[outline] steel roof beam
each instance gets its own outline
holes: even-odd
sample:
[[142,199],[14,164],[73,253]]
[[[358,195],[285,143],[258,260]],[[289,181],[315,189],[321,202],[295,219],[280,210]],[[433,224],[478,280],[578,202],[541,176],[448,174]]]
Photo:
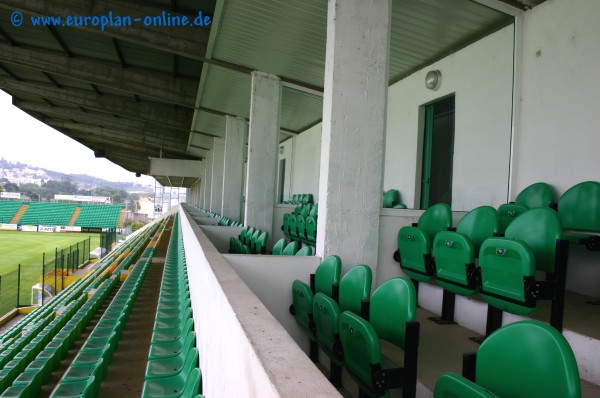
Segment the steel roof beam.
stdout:
[[71,89],[57,89],[48,85],[18,81],[6,78],[0,78],[0,88],[20,93],[35,95],[45,99],[67,103],[98,111],[130,118],[189,132],[194,111],[183,109],[176,109],[170,106],[147,102],[141,103],[127,100],[113,96],[100,96],[91,92]]
[[149,71],[137,68],[122,68],[121,66],[86,60],[71,58],[60,53],[54,53],[43,51],[37,51],[15,47],[5,44],[0,44],[0,58],[3,63],[16,65],[71,78],[159,100],[168,102],[190,108],[194,107],[198,86],[198,79],[174,78],[169,74]]
[[23,101],[18,101],[14,104],[21,109],[31,111],[84,123],[97,125],[126,132],[130,132],[136,136],[140,136],[140,132],[145,136],[187,144],[188,138],[188,133],[177,130],[157,126],[140,121],[124,118],[116,117],[100,112],[85,112],[80,109],[56,106],[51,106],[47,104]]

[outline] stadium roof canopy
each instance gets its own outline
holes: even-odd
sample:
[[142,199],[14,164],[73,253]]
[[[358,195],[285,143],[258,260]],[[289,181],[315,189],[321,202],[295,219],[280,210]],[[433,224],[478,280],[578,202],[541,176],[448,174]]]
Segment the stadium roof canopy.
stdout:
[[[0,88],[13,96],[14,105],[59,131],[78,141],[131,172],[149,174],[150,158],[200,160],[212,147],[212,137],[225,137],[225,115],[249,118],[251,71],[258,70],[277,75],[283,80],[280,140],[301,132],[321,121],[325,57],[327,0],[321,0],[79,0],[3,0],[0,4]],[[514,16],[544,0],[393,0],[392,31],[390,54],[390,82],[395,82],[415,71],[511,23]],[[72,20],[70,26],[32,26],[31,16],[61,16],[63,24],[67,16],[101,16],[132,16],[131,27],[92,27],[94,21]],[[180,27],[143,26],[145,16],[186,17],[193,21],[200,13],[213,19],[210,26]],[[175,176],[157,177],[163,185],[189,186],[197,180]],[[15,10],[23,14],[23,26],[12,26]]]

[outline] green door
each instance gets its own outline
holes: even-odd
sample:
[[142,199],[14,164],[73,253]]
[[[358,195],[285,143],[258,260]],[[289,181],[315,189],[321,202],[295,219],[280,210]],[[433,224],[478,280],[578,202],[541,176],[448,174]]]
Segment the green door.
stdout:
[[452,96],[425,106],[425,118],[423,148],[422,165],[421,198],[421,209],[426,209],[437,203],[445,203],[451,206],[452,196],[452,177],[454,142],[454,127],[455,97]]

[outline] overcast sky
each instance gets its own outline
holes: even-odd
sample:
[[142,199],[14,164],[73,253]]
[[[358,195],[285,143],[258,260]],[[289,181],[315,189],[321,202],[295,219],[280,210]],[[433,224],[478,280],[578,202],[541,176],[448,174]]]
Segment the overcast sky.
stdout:
[[40,122],[12,105],[12,98],[0,89],[0,157],[8,160],[17,161],[39,167],[70,174],[86,174],[111,181],[131,181],[154,186],[154,178],[147,176],[136,178],[134,174],[111,162],[106,159],[98,159],[94,157],[93,151],[63,134]]

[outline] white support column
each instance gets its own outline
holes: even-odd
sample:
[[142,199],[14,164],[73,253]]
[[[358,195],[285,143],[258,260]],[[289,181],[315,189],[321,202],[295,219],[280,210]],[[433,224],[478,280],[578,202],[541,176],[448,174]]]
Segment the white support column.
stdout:
[[252,75],[252,81],[250,115],[247,183],[246,188],[245,219],[244,224],[266,231],[272,236],[272,227],[275,198],[278,142],[282,88],[280,79],[273,75],[255,71]]
[[241,213],[243,181],[245,139],[247,128],[247,123],[245,119],[227,115],[226,120],[225,155],[223,187],[222,212],[224,216],[236,221],[240,221]]
[[210,211],[211,195],[211,190],[212,168],[212,151],[209,151],[205,159],[206,163],[205,170],[205,178],[203,182],[204,184],[204,204],[203,208]]
[[222,215],[222,205],[223,183],[224,161],[225,141],[221,138],[214,138],[212,156],[212,167],[211,190],[211,198],[210,207],[211,211]]
[[323,257],[335,254],[341,256],[345,270],[362,263],[367,264],[375,271],[378,259],[379,219],[382,197],[382,190],[387,100],[391,0],[329,0],[321,158],[321,170],[319,190],[319,213],[317,229],[317,255]]

